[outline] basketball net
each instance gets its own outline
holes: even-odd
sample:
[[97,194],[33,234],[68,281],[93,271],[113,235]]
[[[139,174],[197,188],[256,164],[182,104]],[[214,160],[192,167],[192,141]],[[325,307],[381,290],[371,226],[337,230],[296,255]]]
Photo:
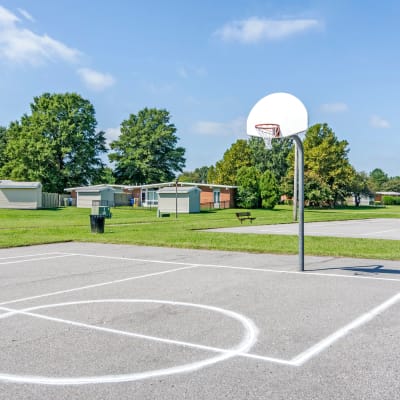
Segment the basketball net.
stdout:
[[279,138],[281,137],[280,127],[279,124],[266,124],[262,123],[264,124],[256,124],[255,127],[261,138],[262,137],[263,138],[265,145],[267,149],[271,149],[272,147],[272,139]]

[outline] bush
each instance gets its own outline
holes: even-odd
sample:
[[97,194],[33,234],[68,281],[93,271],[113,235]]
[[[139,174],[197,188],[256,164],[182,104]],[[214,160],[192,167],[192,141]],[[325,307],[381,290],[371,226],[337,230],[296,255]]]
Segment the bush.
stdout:
[[237,176],[237,183],[238,187],[236,199],[237,205],[240,208],[258,208],[260,200],[259,179],[259,174],[258,170],[254,167],[243,167],[238,170]]
[[262,207],[268,209],[273,209],[279,200],[279,189],[274,175],[268,170],[261,175],[260,181],[260,192],[262,204]]
[[400,205],[400,197],[394,196],[383,196],[383,204],[388,205]]

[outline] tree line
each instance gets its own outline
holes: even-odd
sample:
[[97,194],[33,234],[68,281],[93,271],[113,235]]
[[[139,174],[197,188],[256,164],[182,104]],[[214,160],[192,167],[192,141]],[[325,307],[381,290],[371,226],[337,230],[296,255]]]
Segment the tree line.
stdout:
[[[45,94],[34,98],[30,106],[30,113],[22,116],[20,120],[11,122],[7,127],[0,126],[0,179],[10,179],[20,181],[40,181],[45,191],[62,193],[65,188],[99,183],[142,184],[165,182],[177,179],[182,182],[209,183],[238,186],[236,203],[242,208],[273,208],[283,195],[293,197],[294,165],[294,146],[291,140],[273,140],[271,149],[266,149],[262,138],[239,139],[226,150],[222,158],[214,165],[198,167],[193,171],[183,171],[185,164],[185,148],[178,146],[177,129],[171,121],[171,114],[166,109],[145,108],[134,114],[130,114],[120,125],[120,136],[107,147],[105,132],[97,130],[97,121],[93,105],[77,93]],[[391,191],[400,192],[400,177],[390,177],[378,167],[369,173],[356,171],[348,159],[349,145],[347,141],[338,139],[332,129],[326,124],[316,124],[308,129],[303,140],[304,148],[305,199],[310,206],[334,206],[342,202],[349,195],[371,194],[377,191]],[[111,164],[105,162],[106,156]]]
[[[223,158],[214,165],[208,167],[207,179],[208,183],[226,184],[238,186],[237,197],[238,206],[246,208],[273,208],[284,194],[289,198],[293,198],[295,150],[293,142],[289,139],[273,140],[271,149],[266,148],[262,139],[253,137],[248,140],[239,139],[224,153]],[[312,125],[307,131],[303,140],[304,152],[304,181],[305,201],[307,205],[321,207],[333,207],[344,203],[346,198],[350,196],[358,198],[362,195],[371,195],[379,191],[400,192],[400,176],[390,177],[380,168],[376,168],[368,174],[362,171],[358,172],[350,163],[348,156],[349,150],[349,143],[345,140],[339,140],[332,129],[325,123]],[[191,176],[191,172],[185,172],[186,176]]]
[[[185,148],[177,146],[178,139],[175,126],[170,121],[170,113],[163,109],[145,108],[136,114],[131,115],[121,123],[119,138],[110,143],[111,152],[107,149],[105,131],[97,131],[97,122],[93,105],[87,100],[75,93],[53,94],[46,93],[34,98],[30,106],[30,114],[23,115],[20,120],[11,122],[8,127],[0,127],[0,179],[9,179],[19,181],[41,181],[44,191],[62,193],[65,188],[90,184],[109,183],[127,184],[138,183],[152,183],[172,180],[185,166]],[[104,160],[106,154],[114,167],[107,166]]]

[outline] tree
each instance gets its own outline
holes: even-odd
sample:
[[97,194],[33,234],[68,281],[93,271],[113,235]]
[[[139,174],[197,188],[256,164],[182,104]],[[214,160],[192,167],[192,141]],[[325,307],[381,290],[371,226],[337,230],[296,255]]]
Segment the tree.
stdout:
[[379,168],[375,168],[369,175],[369,184],[373,192],[376,192],[382,190],[383,185],[389,180],[388,176],[383,170]]
[[216,163],[215,167],[208,176],[210,183],[232,185],[237,185],[237,174],[240,168],[252,166],[252,160],[251,151],[246,140],[242,139],[238,139],[224,154],[223,159]]
[[363,172],[356,172],[354,176],[353,181],[351,184],[351,189],[354,196],[356,206],[359,206],[360,202],[360,196],[363,195],[370,195],[372,192],[369,186],[369,178],[366,172],[362,171]]
[[208,166],[203,166],[199,168],[196,168],[194,172],[198,174],[199,180],[198,182],[201,183],[207,183],[208,172],[209,168]]
[[396,192],[400,193],[400,176],[396,176],[398,177],[390,177],[389,180],[388,180],[382,184],[382,191],[389,191]]
[[197,182],[199,178],[197,173],[196,173],[193,171],[183,171],[183,173],[179,175],[177,179],[181,182]]
[[[7,141],[6,135],[7,133],[7,129],[4,127],[0,126],[0,171],[5,162],[6,162],[5,149]],[[0,177],[1,179],[1,174]]]
[[98,176],[92,183],[93,185],[102,184],[115,184],[116,180],[113,174],[113,171],[111,167],[105,167],[100,171],[99,172]]
[[207,179],[209,167],[205,166],[202,167],[198,168],[197,168],[193,171],[184,171],[180,176],[179,174],[178,180],[182,182],[203,183],[207,183]]
[[[331,128],[326,124],[316,124],[308,129],[303,143],[304,147],[304,177],[305,199],[311,205],[320,206],[327,205],[334,206],[340,201],[344,200],[352,191],[351,187],[355,174],[355,170],[350,164],[348,158],[348,142],[344,140],[339,141]],[[294,151],[289,154],[289,161],[291,165],[289,172],[288,179],[293,182]]]
[[210,183],[215,183],[217,179],[216,174],[216,170],[215,166],[211,166],[208,168],[207,177],[207,182]]
[[174,179],[176,172],[182,172],[185,162],[185,149],[177,146],[176,128],[170,121],[170,115],[168,111],[161,109],[152,109],[146,108],[140,111],[136,114],[131,114],[128,119],[123,121],[121,125],[121,134],[117,140],[112,142],[110,146],[114,152],[109,154],[109,160],[115,163],[115,168],[114,172],[117,182],[122,184],[143,183],[145,184],[170,181]]
[[237,183],[238,187],[236,200],[239,207],[246,208],[258,208],[260,201],[260,192],[259,185],[260,173],[256,167],[247,167],[245,166],[240,168],[237,174]]
[[351,185],[351,189],[354,194],[361,194],[368,195],[372,193],[372,192],[369,186],[369,178],[366,172],[362,171],[361,172],[357,172],[354,174],[354,178],[352,183]]
[[41,182],[45,191],[62,193],[65,187],[84,185],[90,183],[97,178],[104,165],[101,159],[101,154],[106,152],[104,131],[96,133],[97,122],[94,108],[91,103],[75,93],[55,94],[46,93],[35,98],[31,106],[31,115],[24,115],[21,120],[11,123],[7,133],[7,141],[5,149],[6,162],[1,169],[1,174],[11,179],[20,180],[37,180]]
[[271,171],[267,170],[261,175],[259,186],[261,201],[261,207],[268,209],[273,209],[279,200],[279,190],[277,182],[274,175]]
[[252,156],[252,165],[256,166],[259,171],[263,172],[267,170],[271,171],[279,184],[280,184],[288,172],[289,165],[288,156],[293,146],[292,141],[286,139],[272,140],[272,149],[267,149],[262,138],[251,137],[248,142]]

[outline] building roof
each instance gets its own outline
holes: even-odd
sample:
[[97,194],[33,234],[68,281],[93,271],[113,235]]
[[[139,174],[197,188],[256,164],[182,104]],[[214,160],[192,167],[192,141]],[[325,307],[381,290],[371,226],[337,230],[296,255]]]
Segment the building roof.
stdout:
[[375,193],[377,194],[391,196],[400,196],[400,193],[398,192],[392,192],[388,191],[386,192],[382,191],[378,191],[378,192]]
[[90,186],[77,188],[76,187],[75,192],[79,193],[82,192],[90,192],[95,193],[104,191],[109,190],[115,191],[116,190],[112,187],[105,185],[96,186],[98,185],[94,186]]
[[187,193],[195,191],[200,191],[202,190],[197,187],[177,187],[173,186],[175,187],[167,187],[161,188],[158,192],[159,194],[168,193],[174,193],[172,194],[179,193]]
[[76,187],[66,188],[65,187],[64,191],[69,193],[73,191],[78,192],[97,192],[102,191],[107,189],[111,189],[115,191],[121,190],[126,186],[122,185],[121,185],[99,184],[101,185],[93,185]]
[[42,186],[40,182],[18,182],[10,180],[0,180],[0,188],[4,188],[23,189],[28,189],[41,188],[41,186]]
[[[86,186],[75,187],[65,188],[64,191],[69,193],[73,191],[99,191],[99,188],[103,188],[105,187],[123,191],[124,189],[128,190],[139,189],[157,189],[165,187],[175,187],[177,182],[173,181],[171,182],[160,183],[137,185],[125,185],[105,184]],[[224,185],[216,184],[200,183],[182,182],[178,182],[178,187],[204,187],[215,188],[234,189],[238,186]]]
[[[178,180],[178,187],[184,187],[182,186],[193,187],[200,187],[219,188],[223,188],[228,189],[233,188],[237,188],[237,186],[225,185],[217,184],[201,183],[183,182],[179,182]],[[177,182],[173,181],[172,182],[160,183],[148,184],[138,185],[134,185],[130,186],[130,185],[123,186],[127,189],[136,189],[134,188],[150,189],[154,188],[155,189],[165,187],[175,187]]]

